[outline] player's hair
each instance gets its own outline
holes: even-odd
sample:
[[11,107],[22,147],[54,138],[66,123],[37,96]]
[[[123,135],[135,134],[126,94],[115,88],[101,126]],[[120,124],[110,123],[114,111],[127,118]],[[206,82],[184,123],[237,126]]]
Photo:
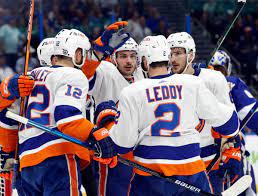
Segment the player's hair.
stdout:
[[161,61],[159,62],[153,62],[149,65],[153,68],[162,67],[168,67],[168,61]]
[[[53,58],[54,56],[58,58],[56,59],[59,60],[69,59],[71,58],[61,55],[54,55]],[[51,58],[51,60],[52,60],[52,59]]]

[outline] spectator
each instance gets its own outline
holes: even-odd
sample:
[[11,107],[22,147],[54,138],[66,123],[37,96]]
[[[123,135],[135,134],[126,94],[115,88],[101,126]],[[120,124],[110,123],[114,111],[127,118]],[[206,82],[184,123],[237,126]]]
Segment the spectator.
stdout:
[[13,71],[10,67],[10,66],[7,65],[6,62],[5,55],[2,53],[0,53],[0,81],[1,81],[5,78],[15,73]]
[[208,2],[204,4],[203,9],[203,11],[208,13],[210,17],[213,16],[216,9],[216,7],[217,5],[215,0],[208,0]]
[[130,32],[132,36],[135,40],[137,42],[139,42],[144,38],[143,31],[142,27],[140,26],[139,19],[139,13],[136,11],[135,11],[132,16],[128,21],[128,32]]
[[256,74],[256,59],[257,57],[256,50],[258,46],[257,44],[257,40],[255,36],[253,36],[252,29],[250,26],[248,26],[244,28],[244,35],[242,36],[241,37],[239,45],[239,50],[240,56],[239,54],[239,59],[241,62],[243,67],[242,68],[243,74],[245,74],[247,85],[250,85],[251,83],[251,76],[255,74]]
[[141,16],[139,19],[139,23],[143,31],[143,37],[149,36],[152,35],[152,31],[146,26],[146,20],[144,16]]
[[[35,49],[32,47],[30,47],[30,56],[28,66],[28,71],[32,71],[31,70],[40,66],[38,60],[36,58],[32,57],[35,52]],[[24,67],[25,63],[25,59],[26,47],[24,47],[23,50],[23,56],[18,59],[15,66],[15,69],[17,73],[22,74],[23,72]]]
[[7,64],[11,66],[14,70],[15,63],[17,59],[17,55],[19,44],[23,39],[23,37],[16,25],[16,17],[10,16],[6,18],[6,20],[7,24],[2,25],[0,28],[0,44],[3,44],[3,48],[6,56],[6,60]]

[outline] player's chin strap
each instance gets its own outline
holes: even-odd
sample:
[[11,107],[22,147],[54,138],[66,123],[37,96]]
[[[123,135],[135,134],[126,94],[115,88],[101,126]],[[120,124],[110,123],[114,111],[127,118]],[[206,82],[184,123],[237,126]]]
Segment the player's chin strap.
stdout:
[[193,57],[191,61],[189,61],[189,54],[190,56],[189,52],[187,55],[186,64],[185,68],[181,74],[184,74],[188,68],[189,66],[189,64],[190,66],[193,61],[195,57],[195,53],[193,51]]
[[[210,196],[214,196],[214,194],[209,193],[195,186],[174,178],[175,177],[168,177],[161,174],[160,173],[149,168],[147,168],[139,164],[118,156],[118,161],[128,166],[130,166],[152,175],[169,182],[177,185],[180,187],[199,194],[202,195]],[[23,124],[32,126],[44,131],[48,133],[64,139],[71,142],[79,145],[86,148],[89,148],[89,144],[67,135],[63,133],[56,129],[52,129],[41,124],[28,119],[24,117],[18,115],[9,111],[6,113],[6,117],[10,118],[19,122]],[[233,186],[232,186],[228,189],[220,194],[220,195],[225,196],[236,196],[243,192],[244,191],[251,185],[252,181],[252,180],[251,176],[247,175],[245,175],[235,182]]]

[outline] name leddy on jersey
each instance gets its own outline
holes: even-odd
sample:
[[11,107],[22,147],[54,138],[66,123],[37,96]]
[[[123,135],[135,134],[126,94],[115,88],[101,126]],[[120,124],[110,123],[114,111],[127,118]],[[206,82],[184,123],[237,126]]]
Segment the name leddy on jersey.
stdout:
[[146,93],[147,99],[149,103],[159,101],[170,99],[182,99],[182,85],[163,85],[161,86],[156,86],[150,89],[146,89]]

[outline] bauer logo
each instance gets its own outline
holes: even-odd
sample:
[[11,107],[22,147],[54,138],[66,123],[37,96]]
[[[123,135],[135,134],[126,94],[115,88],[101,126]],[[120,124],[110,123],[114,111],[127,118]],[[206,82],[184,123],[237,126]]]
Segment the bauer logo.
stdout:
[[200,191],[200,189],[191,185],[188,184],[179,180],[176,180],[175,183],[188,189],[199,193]]

